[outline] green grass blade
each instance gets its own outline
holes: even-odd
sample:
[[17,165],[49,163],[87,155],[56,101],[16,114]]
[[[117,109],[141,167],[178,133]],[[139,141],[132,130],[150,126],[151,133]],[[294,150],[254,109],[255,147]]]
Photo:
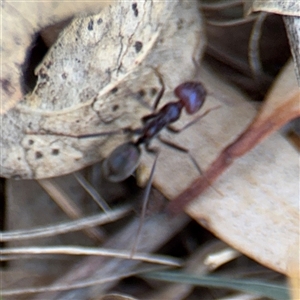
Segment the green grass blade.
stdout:
[[275,284],[260,280],[244,279],[234,279],[215,276],[199,276],[186,274],[178,271],[166,271],[162,272],[154,272],[146,273],[141,275],[142,277],[160,280],[175,283],[182,283],[206,287],[226,288],[244,292],[258,295],[270,298],[276,300],[286,300],[290,299],[287,286],[283,284]]

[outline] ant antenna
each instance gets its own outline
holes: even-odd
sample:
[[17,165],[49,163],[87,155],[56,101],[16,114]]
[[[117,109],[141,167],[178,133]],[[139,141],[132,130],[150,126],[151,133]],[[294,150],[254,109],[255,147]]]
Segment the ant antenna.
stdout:
[[193,120],[189,122],[181,128],[179,129],[172,127],[171,125],[167,126],[167,128],[170,132],[177,133],[181,132],[190,127],[199,121],[209,113],[214,110],[220,109],[221,105],[217,105],[219,106],[216,106],[206,110],[204,113],[198,116]]

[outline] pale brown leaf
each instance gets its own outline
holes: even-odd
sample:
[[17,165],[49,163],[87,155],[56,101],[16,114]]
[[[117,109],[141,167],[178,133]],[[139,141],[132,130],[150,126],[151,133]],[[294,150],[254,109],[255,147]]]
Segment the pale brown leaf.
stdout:
[[300,86],[300,34],[300,17],[286,16],[283,17],[284,20],[291,49],[295,65],[295,69],[298,81],[298,86]]
[[46,1],[48,2],[3,2],[1,6],[2,29],[1,42],[2,71],[1,78],[1,84],[2,94],[0,115],[5,113],[23,99],[22,85],[23,79],[23,65],[34,41],[35,36],[45,27],[50,25],[70,18],[75,14],[85,14],[101,10],[103,4],[99,2],[74,2],[76,3]]
[[129,138],[123,134],[86,139],[53,135],[57,133],[72,135],[105,132],[130,126],[134,128],[140,127],[140,118],[149,113],[156,95],[161,88],[157,72],[162,75],[166,86],[166,95],[170,95],[175,87],[184,80],[191,78],[195,71],[194,59],[198,60],[201,55],[205,39],[201,33],[201,19],[196,2],[183,1],[161,2],[152,3],[145,1],[134,9],[130,3],[124,2],[106,7],[99,14],[84,18],[77,18],[65,29],[36,70],[38,81],[32,93],[25,96],[24,100],[2,117],[3,132],[0,140],[2,149],[1,164],[1,175],[6,177],[23,178],[42,178],[56,176],[72,172],[102,159],[118,145]]
[[253,0],[251,1],[244,1],[246,8],[245,6],[247,13],[249,13],[259,11],[263,11],[271,13],[294,16],[300,16],[300,2],[297,0]]
[[[171,154],[172,149],[161,153],[158,163],[155,181],[155,185],[169,198],[175,198],[169,208],[176,212],[183,205],[196,198],[187,211],[192,217],[235,248],[271,268],[286,273],[287,263],[286,259],[289,247],[295,242],[298,236],[298,191],[299,185],[298,178],[298,153],[279,133],[274,134],[240,160],[234,161],[238,157],[243,155],[268,136],[287,122],[300,114],[299,107],[299,92],[291,62],[279,77],[256,118],[251,122],[256,113],[255,107],[244,100],[242,95],[232,90],[203,69],[201,73],[201,79],[210,90],[214,91],[214,97],[208,97],[207,104],[211,106],[222,102],[220,109],[211,113],[194,126],[174,137],[178,143],[184,145],[193,153],[203,169],[207,169],[206,177],[200,177],[193,181],[198,175],[194,167],[183,154]],[[221,173],[225,172],[219,181],[213,182]],[[223,196],[210,187],[208,180]],[[241,128],[245,128],[250,122],[251,124],[243,133]],[[236,140],[231,145],[227,146],[232,140]],[[230,170],[224,171],[233,163]],[[203,193],[206,188],[210,189]]]

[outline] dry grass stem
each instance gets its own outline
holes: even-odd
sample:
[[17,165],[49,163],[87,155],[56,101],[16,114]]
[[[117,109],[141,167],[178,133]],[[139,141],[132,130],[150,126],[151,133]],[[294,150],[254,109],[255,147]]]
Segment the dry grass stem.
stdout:
[[[75,283],[57,284],[50,286],[43,286],[32,288],[16,289],[6,290],[2,290],[1,293],[2,296],[13,296],[29,294],[43,293],[54,292],[67,291],[71,291],[74,289],[78,289],[87,287],[95,285],[98,285],[115,281],[119,280],[123,278],[136,275],[136,272],[128,272],[121,275],[119,274],[97,279],[84,280]],[[143,271],[145,272],[150,271],[154,268],[148,268]],[[41,299],[46,299],[45,297]]]
[[[81,211],[80,209],[64,191],[56,184],[50,179],[43,179],[41,180],[37,180],[37,181],[41,186],[49,195],[55,202],[70,218],[75,219],[83,218],[84,216]],[[96,241],[100,242],[103,241],[104,234],[99,231],[101,230],[96,230],[92,228],[90,228],[85,230],[86,234],[90,237]]]
[[75,175],[74,176],[79,183],[99,206],[104,212],[109,213],[111,209],[105,201],[91,184],[78,172],[73,174]]
[[249,17],[241,18],[237,19],[228,21],[229,20],[223,21],[207,21],[206,23],[210,25],[215,26],[227,27],[240,25],[248,23],[253,21],[257,19],[257,16],[247,16]]
[[102,256],[135,260],[142,261],[150,263],[155,263],[169,266],[178,267],[182,264],[179,259],[171,258],[161,255],[147,254],[136,253],[132,256],[130,251],[99,248],[84,247],[74,246],[52,246],[50,247],[35,247],[13,248],[8,248],[1,251],[1,261],[9,260],[9,255],[17,255],[15,254],[24,255],[54,254],[79,255],[85,255]]
[[9,241],[30,239],[47,237],[69,232],[72,232],[82,230],[115,221],[121,218],[127,214],[130,210],[129,206],[125,206],[120,208],[112,210],[106,214],[101,214],[89,217],[85,217],[78,220],[65,222],[60,224],[54,225],[25,230],[19,230],[7,232],[2,232],[0,238],[0,242],[5,242]]
[[[181,270],[187,274],[202,275],[206,274],[210,272],[214,269],[211,264],[207,264],[207,260],[209,256],[213,253],[221,252],[229,249],[227,245],[220,241],[216,240],[209,243],[205,246],[200,247],[186,260],[185,267]],[[163,288],[155,293],[146,298],[147,300],[164,299],[168,299],[177,300],[184,299],[192,292],[193,286],[186,284],[177,284],[165,284]],[[226,261],[224,258],[222,262],[224,264],[229,261],[229,259]],[[220,262],[219,266],[215,265],[215,269],[222,264]]]

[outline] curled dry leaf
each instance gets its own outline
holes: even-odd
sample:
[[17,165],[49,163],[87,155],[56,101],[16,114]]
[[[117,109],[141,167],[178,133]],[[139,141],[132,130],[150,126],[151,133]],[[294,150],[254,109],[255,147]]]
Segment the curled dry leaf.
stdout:
[[300,57],[299,59],[300,48],[299,44],[300,38],[300,2],[297,0],[253,0],[251,1],[245,1],[244,6],[246,14],[259,11],[278,14],[283,15],[290,46],[292,54],[294,59],[295,65],[298,80],[298,84],[300,87]]
[[298,17],[288,16],[284,16],[284,20],[289,41],[291,50],[295,64],[296,73],[298,81],[298,85],[300,86],[300,54],[299,56],[300,50],[300,18]]
[[[165,155],[162,165],[158,162],[155,184],[160,187],[165,195],[169,198],[175,198],[171,203],[169,208],[174,211],[178,211],[193,199],[198,199],[186,210],[192,217],[235,248],[262,263],[278,271],[286,273],[288,252],[289,247],[297,242],[299,213],[298,192],[299,186],[298,155],[296,150],[278,133],[271,136],[242,159],[235,161],[236,158],[245,154],[269,135],[292,119],[300,115],[299,94],[292,63],[290,62],[274,85],[264,104],[255,118],[256,112],[255,108],[249,103],[241,101],[243,95],[232,91],[206,71],[202,70],[202,80],[209,89],[213,91],[215,98],[209,97],[210,106],[214,103],[222,103],[220,109],[211,113],[198,123],[176,137],[177,142],[189,148],[203,168],[207,170],[204,177],[193,179],[197,176],[187,158],[183,166],[179,157],[174,155],[167,161],[167,156],[171,156],[170,152],[161,156]],[[214,182],[232,163],[233,165],[222,177],[218,182]],[[245,131],[240,135],[241,128],[250,123]],[[171,174],[176,174],[169,183],[165,178],[170,178]],[[186,174],[190,174],[190,178],[186,179]],[[202,195],[206,188],[210,189]],[[189,189],[184,188],[190,183]],[[217,191],[223,194],[223,198]]]
[[140,127],[140,118],[148,113],[157,93],[161,88],[157,73],[162,74],[167,90],[167,97],[176,85],[192,77],[195,70],[193,59],[199,59],[204,43],[201,33],[201,19],[196,1],[162,1],[161,2],[141,1],[134,5],[128,2],[122,2],[107,6],[98,14],[83,18],[77,18],[65,29],[36,70],[38,78],[34,90],[2,117],[3,130],[0,142],[2,151],[1,162],[1,175],[6,177],[21,178],[42,178],[60,175],[71,172],[98,161],[107,156],[110,151],[128,138],[124,134],[85,139],[53,135],[48,133],[60,133],[64,135],[75,135],[110,131],[126,127]]
[[294,16],[300,16],[300,2],[297,0],[254,0],[250,1],[244,1],[246,11],[248,14],[252,12],[261,11],[263,11],[271,13]]
[[5,113],[23,99],[22,85],[23,81],[23,68],[28,55],[34,41],[35,37],[42,28],[62,21],[71,18],[74,14],[83,12],[87,13],[91,12],[98,11],[103,7],[103,3],[91,2],[77,2],[73,3],[69,2],[54,2],[48,1],[38,2],[6,2],[1,3],[0,11],[2,20],[1,51],[2,62],[1,83],[1,106],[0,115]]

